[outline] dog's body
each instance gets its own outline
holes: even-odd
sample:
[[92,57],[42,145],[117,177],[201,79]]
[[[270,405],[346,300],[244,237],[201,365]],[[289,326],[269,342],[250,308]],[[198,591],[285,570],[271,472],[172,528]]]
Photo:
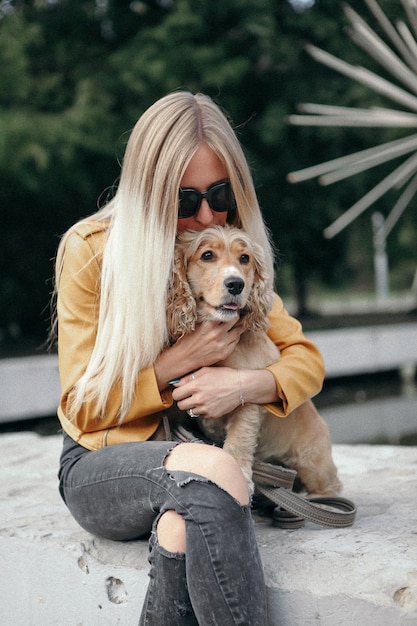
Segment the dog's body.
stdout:
[[[217,364],[233,368],[262,369],[280,359],[278,349],[267,335],[268,321],[267,316],[274,298],[271,282],[264,272],[262,250],[241,230],[229,227],[212,227],[200,233],[184,233],[179,239],[176,249],[174,280],[168,303],[168,327],[173,341],[193,330],[196,322],[207,320],[225,321],[240,317],[245,329],[235,350],[226,360]],[[328,495],[338,493],[341,487],[332,458],[330,437],[327,425],[317,412],[312,402],[307,401],[284,419],[274,416],[260,405],[245,404],[219,419],[199,419],[201,429],[211,440],[224,444],[224,448],[236,459],[245,475],[251,492],[253,492],[252,469],[254,458],[264,461],[275,462],[297,470],[298,476],[309,493]]]

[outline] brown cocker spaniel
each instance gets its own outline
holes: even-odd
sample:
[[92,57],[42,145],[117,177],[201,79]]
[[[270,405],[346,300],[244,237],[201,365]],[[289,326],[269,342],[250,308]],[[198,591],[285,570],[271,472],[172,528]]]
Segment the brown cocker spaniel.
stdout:
[[[187,232],[179,235],[175,255],[173,286],[169,291],[167,317],[169,333],[173,341],[192,331],[197,323],[206,320],[226,321],[240,318],[245,330],[233,354],[219,365],[235,368],[263,368],[279,360],[279,351],[267,335],[269,322],[267,316],[275,297],[269,277],[265,276],[262,250],[239,228],[215,226],[200,232]],[[311,401],[307,401],[284,419],[275,416],[261,406],[248,403],[219,419],[198,418],[202,431],[215,442],[224,443],[224,448],[237,460],[253,493],[252,466],[254,458],[279,464],[297,470],[298,476],[310,494],[336,495],[341,489],[331,451],[331,443],[328,428]]]

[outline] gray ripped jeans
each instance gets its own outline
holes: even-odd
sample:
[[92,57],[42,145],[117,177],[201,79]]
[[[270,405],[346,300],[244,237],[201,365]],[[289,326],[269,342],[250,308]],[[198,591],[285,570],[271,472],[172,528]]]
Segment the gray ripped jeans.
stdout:
[[[241,506],[232,496],[210,481],[198,475],[180,471],[166,471],[164,464],[165,458],[176,444],[172,442],[149,441],[117,444],[95,451],[88,451],[65,435],[59,475],[61,495],[76,521],[85,529],[95,535],[114,540],[133,540],[150,535],[150,580],[139,624],[143,626],[186,626],[190,625],[211,626],[266,626],[266,589],[249,505]],[[170,553],[157,543],[156,526],[159,516],[171,508],[182,516],[186,525],[186,554]]]

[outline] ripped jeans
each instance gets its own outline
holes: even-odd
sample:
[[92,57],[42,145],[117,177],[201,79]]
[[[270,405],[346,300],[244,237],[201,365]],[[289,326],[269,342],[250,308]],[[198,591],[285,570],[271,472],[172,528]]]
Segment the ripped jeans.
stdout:
[[[95,535],[114,540],[133,540],[150,535],[150,581],[138,626],[233,626],[266,626],[266,589],[249,505],[243,507],[229,494],[206,478],[183,471],[167,471],[163,462],[176,443],[156,441],[121,443],[90,452],[64,435],[64,448],[61,456],[60,479],[60,492],[75,520],[85,529]],[[186,529],[186,554],[167,552],[157,541],[156,526],[160,516],[172,508],[184,518]]]

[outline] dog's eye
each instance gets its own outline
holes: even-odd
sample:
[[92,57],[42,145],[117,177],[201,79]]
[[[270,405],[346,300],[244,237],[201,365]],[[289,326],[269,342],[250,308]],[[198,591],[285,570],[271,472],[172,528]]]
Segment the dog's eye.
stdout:
[[216,258],[215,257],[214,253],[210,250],[209,250],[202,253],[201,258],[202,261],[212,261]]
[[249,263],[250,259],[249,255],[247,254],[242,254],[240,257],[239,262],[240,260],[240,264],[244,265]]

